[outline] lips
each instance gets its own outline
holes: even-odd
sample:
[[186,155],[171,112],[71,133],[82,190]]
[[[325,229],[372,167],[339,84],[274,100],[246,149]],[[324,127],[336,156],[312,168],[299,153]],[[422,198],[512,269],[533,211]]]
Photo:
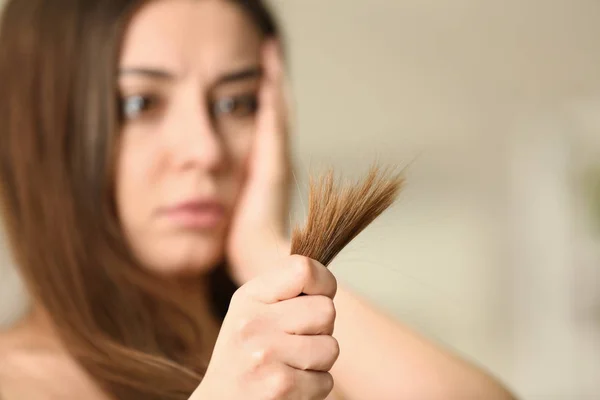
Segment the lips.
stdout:
[[194,229],[211,229],[216,227],[224,220],[226,208],[223,203],[216,200],[201,199],[197,200],[191,200],[180,203],[174,206],[163,209],[161,215],[168,219],[173,223],[183,228]]

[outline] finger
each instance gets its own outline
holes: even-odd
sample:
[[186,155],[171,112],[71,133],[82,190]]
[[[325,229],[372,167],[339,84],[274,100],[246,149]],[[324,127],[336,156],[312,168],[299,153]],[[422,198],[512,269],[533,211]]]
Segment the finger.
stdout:
[[286,129],[287,106],[284,94],[284,72],[281,57],[278,50],[278,46],[276,41],[270,40],[264,46],[262,59],[264,74],[259,95],[259,100],[260,108],[258,125],[263,133],[277,134],[282,135]]
[[288,119],[289,107],[284,88],[285,81],[283,64],[276,40],[270,40],[265,43],[263,50],[262,63],[264,73],[259,92],[259,107],[257,117],[255,148],[250,169],[256,172],[254,175],[269,182],[273,181],[287,184],[291,174],[291,163],[289,137],[289,123]]
[[300,335],[329,335],[333,334],[336,314],[335,305],[331,298],[324,296],[302,296],[272,304],[270,310],[275,316],[279,329],[289,334]]
[[291,299],[302,294],[311,295],[322,295],[333,299],[337,290],[337,282],[334,276],[326,267],[314,260],[298,255],[293,255],[288,257],[288,262],[279,268],[270,270],[244,285],[240,289],[244,294],[261,302],[268,304],[276,303],[280,301]]
[[333,377],[330,373],[326,372],[296,370],[295,373],[299,388],[300,396],[301,399],[324,399],[332,392],[334,385],[334,381]]
[[337,291],[337,281],[333,273],[322,264],[317,261],[301,255],[291,255],[289,258],[289,265],[287,268],[291,270],[293,275],[302,285],[301,294],[310,295],[322,295],[333,299]]
[[335,338],[329,335],[290,335],[284,334],[274,339],[275,342],[274,346],[278,359],[285,364],[293,368],[301,370],[327,372],[333,367],[339,356],[339,344]]
[[276,39],[271,39],[266,42],[263,48],[263,54],[262,54],[265,71],[265,77],[269,83],[283,84],[284,78],[284,73],[283,58],[279,41]]
[[282,400],[286,399],[309,399],[313,400],[320,399],[324,399],[333,391],[334,381],[332,375],[327,372],[307,371],[294,369],[286,366],[281,365],[273,372],[269,374],[266,387],[261,385],[260,390],[260,395]]
[[272,150],[277,152],[271,154],[285,154],[287,147],[289,105],[285,93],[285,81],[283,64],[277,42],[273,40],[266,42],[264,47],[263,58],[264,77],[261,86],[259,96],[259,109],[257,125],[258,145],[265,151]]

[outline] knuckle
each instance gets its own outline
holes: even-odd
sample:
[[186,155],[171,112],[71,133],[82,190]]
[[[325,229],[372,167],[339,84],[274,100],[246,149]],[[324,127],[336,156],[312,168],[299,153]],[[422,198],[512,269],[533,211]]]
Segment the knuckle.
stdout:
[[331,278],[333,295],[337,294],[338,287],[338,283],[337,279],[333,273],[328,268],[327,271],[330,277]]
[[230,307],[233,308],[237,307],[247,302],[247,297],[245,291],[245,287],[243,286],[239,288],[233,293],[233,294],[230,301]]
[[272,373],[270,377],[270,386],[268,390],[269,396],[270,399],[277,400],[285,398],[293,393],[295,386],[295,379],[294,375],[291,371],[287,371],[283,369],[278,369]]
[[316,320],[320,333],[325,334],[332,334],[334,330],[335,321],[336,317],[336,309],[333,300],[324,296],[319,297],[314,309],[315,311]]
[[323,382],[322,383],[323,388],[326,396],[330,394],[334,388],[334,381],[333,376],[329,373],[325,373],[322,377]]
[[270,363],[274,358],[274,353],[271,347],[265,346],[267,347],[260,347],[256,349],[251,352],[251,371],[255,372],[259,370]]
[[251,317],[247,316],[242,316],[237,320],[236,329],[237,337],[242,341],[247,341],[253,337],[256,334],[259,324],[256,318]]
[[310,280],[314,275],[314,268],[313,264],[309,258],[301,256],[295,256],[293,259],[294,261],[292,265],[297,276],[301,281],[306,282]]
[[340,348],[339,343],[336,338],[331,337],[331,345],[330,353],[332,360],[332,365],[336,362],[339,357],[340,353]]
[[333,324],[336,318],[337,311],[334,303],[332,299],[328,298],[325,298],[325,299],[322,306],[321,305],[321,309],[325,323],[329,324]]
[[340,350],[339,345],[336,339],[330,337],[328,341],[322,345],[321,350],[323,355],[321,361],[320,370],[324,372],[329,371],[333,368],[338,359],[340,354]]

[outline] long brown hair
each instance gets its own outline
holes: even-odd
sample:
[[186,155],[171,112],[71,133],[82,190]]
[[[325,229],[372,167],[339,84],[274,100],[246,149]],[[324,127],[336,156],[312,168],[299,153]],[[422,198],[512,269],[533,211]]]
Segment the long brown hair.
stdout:
[[[165,287],[169,282],[159,281],[141,268],[130,252],[116,216],[113,192],[114,162],[118,148],[120,122],[118,109],[117,68],[123,34],[131,17],[147,0],[11,0],[5,7],[0,25],[0,199],[14,256],[34,301],[43,305],[70,353],[107,393],[117,398],[136,399],[187,399],[201,381],[205,365],[199,338],[202,333],[198,322],[183,300],[172,296]],[[241,6],[265,36],[276,36],[278,32],[271,14],[261,0],[229,0]],[[219,311],[226,310],[230,283],[219,269],[220,283],[213,285]]]

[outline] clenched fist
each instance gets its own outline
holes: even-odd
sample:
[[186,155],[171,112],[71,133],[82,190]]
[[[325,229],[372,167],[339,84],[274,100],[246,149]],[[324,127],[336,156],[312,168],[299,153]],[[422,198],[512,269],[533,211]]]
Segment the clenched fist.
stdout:
[[320,263],[305,257],[294,255],[285,260],[288,264],[266,272],[242,286],[234,295],[217,341],[205,378],[191,399],[248,400],[324,400],[333,389],[333,380],[329,372],[339,355],[338,343],[332,336],[336,314],[333,301],[337,288],[337,283],[332,273]]

